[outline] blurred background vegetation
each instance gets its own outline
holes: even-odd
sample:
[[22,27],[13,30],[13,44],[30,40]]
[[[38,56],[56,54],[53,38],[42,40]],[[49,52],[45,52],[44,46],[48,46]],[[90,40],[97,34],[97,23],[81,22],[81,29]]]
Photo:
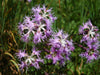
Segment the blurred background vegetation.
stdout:
[[[54,13],[57,18],[57,19],[54,24],[53,27],[54,30],[58,29],[62,29],[70,35],[72,39],[76,42],[79,42],[80,37],[78,35],[78,31],[79,25],[82,25],[82,23],[88,21],[89,19],[92,21],[93,25],[97,26],[100,30],[100,0],[32,0],[32,2],[27,2],[27,0],[0,0],[0,74],[5,75],[13,75],[13,74],[17,75],[19,70],[14,54],[19,50],[17,49],[22,49],[26,48],[26,44],[25,44],[22,42],[21,42],[17,27],[18,27],[18,23],[23,21],[23,19],[27,14],[27,16],[30,15],[31,9],[33,7],[40,4],[41,5],[45,4],[48,8],[52,8],[53,10],[52,12]],[[82,61],[84,65],[80,71],[80,75],[100,75],[100,60],[95,61],[95,62],[88,64],[87,64],[83,61],[76,58],[72,60],[72,62],[75,61],[78,63],[76,64],[77,63],[73,64],[74,63],[66,64],[68,65],[67,69],[66,67],[57,68],[59,67],[51,65],[50,67],[46,67],[39,71],[40,70],[37,70],[33,69],[33,73],[36,75],[43,74],[47,72],[52,74],[53,75],[64,74],[62,73],[69,75],[77,75],[77,73],[74,74],[74,67],[71,67],[71,65],[76,65],[77,68],[77,64],[80,64],[80,66],[82,65],[81,63]],[[76,46],[76,51],[81,49],[77,47]],[[77,71],[79,75],[79,70],[77,70]],[[54,69],[52,68],[57,67]],[[31,75],[31,71],[30,74],[28,75]],[[42,67],[44,67],[43,64]],[[75,56],[77,56],[76,54]]]

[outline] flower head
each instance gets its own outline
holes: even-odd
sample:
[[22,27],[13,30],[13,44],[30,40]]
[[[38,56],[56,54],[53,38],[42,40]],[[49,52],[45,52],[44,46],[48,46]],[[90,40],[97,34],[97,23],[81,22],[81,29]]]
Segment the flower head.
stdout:
[[54,33],[52,38],[50,38],[50,42],[49,45],[51,46],[50,53],[50,54],[46,56],[46,58],[51,59],[53,60],[53,64],[56,64],[59,60],[61,64],[62,63],[63,63],[67,60],[69,60],[69,55],[70,57],[71,51],[75,50],[74,49],[74,47],[72,41],[73,40],[68,40],[68,34],[64,34],[62,30],[61,29],[58,33]]
[[35,13],[29,17],[26,16],[24,19],[23,23],[20,23],[18,27],[19,29],[21,37],[22,35],[21,39],[25,42],[29,42],[27,41],[31,40],[31,35],[33,37],[33,41],[35,44],[45,40],[46,39],[51,36],[52,32],[52,27],[51,29],[52,25],[52,24],[56,18],[52,16],[54,15],[51,13],[51,9],[48,9],[48,11],[44,5],[41,9],[40,6],[39,6],[37,7],[32,8],[32,13]]
[[15,54],[18,56],[19,60],[20,59],[27,56],[27,52],[26,54],[24,49],[24,51],[20,50],[19,51],[19,52]]
[[82,39],[81,40],[81,44],[83,41],[85,45],[86,43],[86,51],[81,53],[80,55],[81,57],[85,57],[87,60],[87,62],[91,62],[92,60],[96,60],[99,56],[99,51],[98,50],[100,46],[99,43],[100,45],[100,40],[99,42],[100,38],[99,39],[100,34],[96,31],[98,31],[97,27],[92,25],[91,21],[90,20],[84,24],[82,25],[84,26],[80,26],[79,33],[83,35]]
[[97,27],[92,25],[91,21],[89,20],[88,22],[84,23],[83,22],[83,26],[80,26],[79,31],[79,33],[83,35],[83,37],[81,41],[81,42],[86,41],[90,39],[92,40],[93,39],[97,39],[95,38],[99,36],[99,34],[97,34],[98,28]]
[[16,53],[18,57],[19,59],[20,57],[20,62],[19,66],[21,69],[21,71],[24,67],[28,67],[27,68],[31,66],[33,66],[37,69],[41,68],[39,66],[39,62],[43,63],[43,59],[40,58],[40,51],[36,51],[35,48],[34,48],[31,54],[32,55],[28,55],[28,54],[21,51],[21,49],[19,53]]
[[93,60],[97,60],[99,56],[99,51],[97,50],[88,50],[86,51],[81,53],[80,55],[81,57],[85,57],[87,60],[87,64],[89,61],[89,63],[93,61]]
[[49,20],[50,22],[54,22],[55,19],[56,21],[56,16],[55,18],[51,12],[51,9],[47,9],[44,4],[42,8],[39,7],[41,6],[33,7],[32,10],[33,14],[34,12],[34,16],[36,21],[40,21],[41,19],[44,20]]

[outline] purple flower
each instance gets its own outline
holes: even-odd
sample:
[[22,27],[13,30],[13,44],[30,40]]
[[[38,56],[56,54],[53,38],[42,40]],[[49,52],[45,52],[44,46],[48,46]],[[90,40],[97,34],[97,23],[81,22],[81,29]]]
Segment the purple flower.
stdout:
[[60,60],[57,54],[56,56],[55,56],[51,59],[53,59],[53,64],[54,64],[58,61]]
[[26,53],[24,52],[26,51],[22,52],[21,49],[19,53],[16,53],[17,55],[20,60],[20,62],[19,66],[21,69],[22,70],[25,66],[27,68],[31,66],[33,66],[37,69],[41,68],[39,66],[39,62],[44,63],[43,60],[44,62],[44,60],[40,58],[40,51],[36,51],[36,49],[35,47],[32,51],[31,55],[29,55]]
[[31,35],[33,37],[33,41],[35,44],[39,43],[43,41],[49,37],[51,36],[52,32],[52,27],[51,29],[52,25],[52,24],[56,18],[52,16],[54,15],[51,13],[51,9],[49,9],[47,10],[43,4],[43,8],[40,8],[40,6],[32,8],[32,13],[35,13],[29,17],[26,16],[24,19],[23,23],[20,23],[18,27],[19,29],[20,35],[22,36],[21,39],[22,40],[25,42],[29,42],[31,39]]
[[21,71],[22,69],[23,71],[24,67],[26,67],[26,64],[23,62],[20,63],[22,64],[18,64],[18,65]]
[[20,59],[27,56],[26,52],[25,54],[25,49],[24,51],[20,50],[19,51],[19,52],[15,54],[18,56],[19,60]]
[[85,52],[82,52],[80,55],[81,57],[85,57],[87,60],[87,64],[89,61],[89,63],[93,60],[97,60],[99,56],[99,51],[97,50],[89,50]]
[[99,42],[100,44],[99,40],[89,40],[86,42],[86,46],[87,45],[89,49],[98,50],[98,49],[100,45]]
[[35,17],[35,21],[40,21],[41,19],[44,20],[49,20],[50,22],[54,22],[55,19],[56,21],[56,16],[55,18],[51,12],[51,9],[47,9],[44,4],[42,8],[39,7],[41,6],[34,7],[32,8],[32,12],[33,12]]
[[38,62],[36,62],[32,64],[36,69],[40,69],[40,67]]
[[30,20],[31,18],[26,16],[24,19],[24,21],[21,25],[21,22],[18,27],[19,29],[20,35],[22,36],[21,39],[26,42],[30,41],[29,40],[30,33],[34,33],[33,34],[35,33],[34,28],[35,30],[35,26],[36,24]]
[[98,50],[100,46],[99,43],[100,45],[100,41],[98,40],[100,40],[99,36],[100,34],[96,31],[98,31],[97,27],[92,25],[91,21],[90,20],[84,24],[82,25],[84,26],[80,26],[79,31],[79,33],[83,35],[82,39],[81,40],[81,44],[83,41],[85,45],[86,43],[86,49],[87,47],[86,51],[81,53],[80,55],[81,57],[85,57],[87,60],[87,62],[92,62],[90,61],[98,59],[99,55],[99,51]]
[[74,47],[72,41],[73,40],[68,40],[68,34],[63,33],[63,32],[61,29],[59,32],[55,33],[51,36],[54,36],[50,38],[49,43],[48,45],[51,46],[50,52],[51,53],[47,55],[46,58],[48,59],[52,59],[53,60],[53,64],[56,64],[59,60],[59,62],[64,64],[66,60],[69,60],[69,55],[70,57],[71,51],[75,50],[74,49]]
[[38,55],[40,55],[40,51],[36,51],[36,48],[33,48],[32,55],[40,56]]
[[95,38],[99,36],[99,34],[97,34],[98,28],[97,27],[92,25],[91,21],[89,20],[88,22],[84,23],[83,22],[83,26],[80,26],[79,31],[79,33],[83,35],[83,37],[81,41],[81,42],[86,41],[90,39],[97,39]]

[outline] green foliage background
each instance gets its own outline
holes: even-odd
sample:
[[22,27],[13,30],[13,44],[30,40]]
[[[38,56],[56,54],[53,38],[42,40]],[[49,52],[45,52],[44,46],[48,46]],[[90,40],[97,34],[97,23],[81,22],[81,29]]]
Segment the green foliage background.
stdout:
[[[41,5],[45,4],[48,8],[53,8],[53,11],[52,11],[57,17],[57,19],[54,24],[53,27],[54,30],[61,29],[62,29],[66,32],[69,33],[70,37],[76,42],[79,42],[80,37],[81,38],[78,34],[78,31],[79,25],[82,25],[82,23],[88,21],[89,19],[92,21],[93,25],[97,26],[100,30],[100,0],[32,0],[32,2],[28,3],[27,1],[23,0],[22,1],[18,0],[0,0],[0,73],[7,75],[7,73],[10,75],[12,75],[15,71],[17,75],[16,67],[12,67],[15,69],[11,70],[10,66],[18,63],[17,62],[13,57],[15,57],[14,53],[18,51],[18,49],[27,48],[31,49],[29,44],[28,46],[22,42],[21,42],[17,27],[19,22],[22,22],[25,15],[30,15],[31,9],[33,7],[40,4]],[[67,67],[60,67],[55,65],[47,65],[46,63],[44,67],[43,64],[41,70],[31,69],[29,69],[33,71],[32,73],[36,75],[43,74],[46,72],[51,74],[53,75],[64,74],[62,73],[69,75],[76,75],[80,73],[78,72],[79,70],[81,74],[79,75],[100,75],[100,60],[95,61],[92,63],[88,64],[83,61],[83,65],[81,70],[76,69],[76,67],[82,66],[81,61],[78,56],[78,55],[81,51],[81,49],[80,48],[76,46],[75,48],[76,54],[73,53],[71,62],[67,63]],[[13,64],[9,61],[11,60],[14,60]],[[5,54],[5,52],[7,52],[10,54]],[[31,75],[31,72],[29,72],[29,75]],[[76,63],[71,63],[74,62]],[[50,62],[49,60],[48,62]],[[77,70],[77,74],[76,72]]]

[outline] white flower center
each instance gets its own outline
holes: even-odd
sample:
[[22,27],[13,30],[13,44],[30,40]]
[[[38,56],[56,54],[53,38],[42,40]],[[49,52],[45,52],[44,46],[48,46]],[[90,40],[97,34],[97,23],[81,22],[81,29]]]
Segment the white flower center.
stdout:
[[42,16],[43,17],[45,18],[49,15],[47,14],[46,14],[45,10]]
[[45,28],[43,28],[47,25],[43,24],[40,23],[39,27],[37,31],[41,31],[41,28],[44,32],[45,30]]
[[29,64],[33,63],[31,62],[36,60],[31,56],[28,56],[28,57],[25,61],[25,63]]
[[62,46],[65,47],[66,41],[65,43],[65,39],[61,39],[60,41]]
[[88,35],[91,35],[89,36],[94,37],[95,33],[94,31],[93,33],[93,26],[91,30],[89,30]]

